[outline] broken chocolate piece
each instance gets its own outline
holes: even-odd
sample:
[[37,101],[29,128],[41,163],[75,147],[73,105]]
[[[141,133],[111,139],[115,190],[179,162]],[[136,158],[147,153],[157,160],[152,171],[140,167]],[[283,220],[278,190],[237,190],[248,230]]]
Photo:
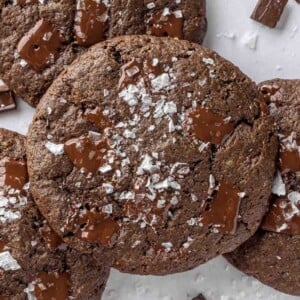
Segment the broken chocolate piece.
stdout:
[[40,3],[43,1],[33,0],[17,0],[16,3],[17,5],[21,5],[21,6],[25,5],[32,4],[40,2]]
[[206,298],[201,294],[199,294],[199,295],[193,298],[192,300],[206,300]]
[[271,206],[269,211],[264,220],[261,227],[265,230],[268,231],[282,233],[294,235],[300,235],[300,197],[299,199],[300,194],[297,192],[291,192],[288,196],[288,198],[276,198]]
[[252,19],[263,24],[272,28],[276,27],[277,24],[279,20],[288,1],[289,0],[259,0],[259,1],[254,10],[251,16]]
[[223,139],[231,133],[234,129],[234,123],[219,115],[205,108],[201,107],[193,108],[188,115],[188,121],[187,119],[188,127],[188,131],[193,135],[200,140],[204,142],[210,142],[217,145],[222,143]]
[[16,160],[6,157],[7,158],[3,158],[0,162],[0,187],[2,187],[6,186],[20,191],[23,190],[24,186],[28,181],[27,165],[26,162],[20,160]]
[[105,39],[104,33],[107,28],[108,14],[108,9],[104,2],[105,1],[85,0],[80,0],[77,6],[78,7],[75,18],[75,27],[74,27],[76,39],[78,44],[82,46],[90,46]]
[[80,213],[80,215],[74,217],[74,218],[71,222],[67,222],[71,225],[70,229],[74,231],[75,235],[79,238],[93,243],[97,243],[104,246],[111,246],[112,240],[114,236],[118,233],[119,227],[118,223],[109,216],[101,212],[84,210],[86,211]]
[[17,50],[21,58],[25,60],[33,69],[37,71],[41,71],[54,62],[57,57],[62,46],[62,42],[59,31],[55,27],[55,26],[45,19],[41,19],[20,41],[17,47]]
[[150,30],[151,35],[162,37],[163,36],[169,36],[175,38],[182,39],[184,34],[183,33],[183,16],[182,12],[178,10],[171,13],[169,9],[165,9],[161,14],[161,12],[157,12],[153,14],[149,22]]
[[103,155],[107,152],[108,148],[107,142],[99,137],[101,135],[90,134],[86,136],[80,136],[82,137],[72,139],[66,142],[64,147],[66,152],[70,159],[73,163],[76,168],[81,170],[84,172],[90,172],[96,174],[99,169],[104,163]]
[[15,109],[16,107],[16,105],[14,97],[13,92],[9,90],[9,89],[6,85],[1,79],[0,82],[0,112]]
[[48,273],[44,272],[40,273],[36,280],[33,282],[36,299],[50,299],[65,300],[69,298],[70,280],[70,273],[56,273],[58,272]]
[[228,234],[234,234],[236,230],[237,224],[237,220],[239,211],[240,201],[239,191],[231,185],[224,182],[220,182],[216,196],[212,200],[211,202],[207,204],[205,210],[202,214],[200,221],[204,226],[212,226],[216,230],[221,233]]

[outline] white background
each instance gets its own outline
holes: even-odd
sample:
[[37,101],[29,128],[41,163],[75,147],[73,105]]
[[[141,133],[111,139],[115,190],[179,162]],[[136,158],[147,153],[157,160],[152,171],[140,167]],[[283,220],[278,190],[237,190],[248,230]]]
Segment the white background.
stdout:
[[[288,5],[277,28],[272,30],[253,21],[249,18],[257,0],[208,0],[208,15],[209,29],[205,44],[208,48],[212,48],[237,65],[256,82],[277,77],[286,78],[300,78],[300,5],[296,1],[290,0]],[[240,273],[229,265],[220,257],[189,272],[169,276],[159,277],[148,276],[146,277],[121,274],[113,269],[104,295],[102,300],[189,300],[201,292],[210,300],[292,300],[300,298],[285,295],[263,285],[257,281]],[[0,117],[0,126],[26,134],[34,110],[23,102],[19,101],[18,110],[11,112],[2,113]]]

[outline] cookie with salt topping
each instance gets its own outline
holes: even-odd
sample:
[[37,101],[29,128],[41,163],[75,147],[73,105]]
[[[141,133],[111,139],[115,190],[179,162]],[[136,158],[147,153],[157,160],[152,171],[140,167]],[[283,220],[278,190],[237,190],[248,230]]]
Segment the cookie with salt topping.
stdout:
[[0,299],[59,299],[63,300],[70,299],[99,299],[105,286],[109,271],[108,261],[103,259],[101,264],[88,255],[78,253],[67,246],[62,240],[49,226],[36,207],[28,190],[29,186],[26,161],[25,144],[25,138],[19,134],[0,128]]
[[129,0],[55,0],[24,0],[6,1],[2,0],[0,4],[0,76],[12,90],[30,104],[36,106],[44,93],[61,71],[77,57],[79,53],[83,52],[90,46],[109,38],[122,35],[143,34],[149,34],[190,40],[194,42],[202,43],[206,32],[206,0],[200,0]]
[[93,47],[66,70],[55,82],[44,96],[38,108],[29,132],[28,144],[29,170],[34,195],[39,208],[58,234],[68,243],[80,251],[90,251],[96,257],[99,250],[105,250],[112,255],[115,267],[124,272],[143,274],[167,274],[187,270],[216,256],[233,250],[254,234],[266,210],[275,166],[276,140],[272,134],[272,127],[267,117],[261,117],[256,85],[236,67],[215,53],[196,44],[173,39],[142,36],[116,38]]
[[255,277],[262,282],[282,292],[295,295],[300,295],[300,275],[299,270],[300,260],[299,256],[300,252],[300,181],[299,177],[300,167],[300,80],[289,80],[275,79],[260,84],[260,95],[262,107],[265,113],[269,113],[275,120],[276,130],[279,140],[279,145],[277,163],[277,169],[273,184],[272,193],[270,200],[270,208],[263,221],[259,230],[254,237],[249,240],[235,251],[226,256],[231,263],[244,272]]

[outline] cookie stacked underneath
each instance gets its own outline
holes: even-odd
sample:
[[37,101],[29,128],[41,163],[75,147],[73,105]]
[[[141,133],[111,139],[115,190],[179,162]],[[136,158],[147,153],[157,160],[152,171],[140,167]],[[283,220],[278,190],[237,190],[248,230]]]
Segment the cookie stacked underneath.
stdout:
[[264,283],[283,292],[295,295],[300,295],[300,182],[300,80],[278,80],[268,81],[260,84],[260,90],[262,102],[265,107],[264,112],[269,113],[274,118],[278,137],[280,142],[277,163],[277,171],[273,185],[269,211],[265,217],[258,232],[244,244],[232,253],[226,256],[229,261],[238,268],[248,274],[254,276]]
[[92,299],[99,300],[103,291],[109,272],[109,263],[104,258],[101,263],[94,260],[91,256],[71,250],[51,228],[39,212],[30,195],[26,161],[25,144],[25,138],[18,134],[0,128],[0,280],[0,298],[5,300],[16,299]]

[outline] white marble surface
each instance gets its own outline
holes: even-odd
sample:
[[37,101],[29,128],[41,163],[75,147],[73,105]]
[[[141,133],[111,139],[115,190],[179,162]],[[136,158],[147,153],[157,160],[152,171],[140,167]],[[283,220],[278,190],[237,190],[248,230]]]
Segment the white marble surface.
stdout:
[[[259,81],[276,77],[289,78],[300,78],[300,5],[296,1],[290,0],[278,28],[270,29],[252,21],[249,17],[257,0],[208,0],[208,13],[209,29],[205,44],[206,46],[215,50],[239,66],[242,70],[256,81]],[[220,257],[189,272],[164,277],[142,276],[137,276],[121,274],[113,269],[104,295],[102,300],[188,300],[202,292],[210,300],[292,300],[300,298],[285,295],[263,285],[257,281],[240,273],[225,262],[224,258]],[[0,117],[0,126],[26,134],[34,110],[20,100],[18,108],[15,112],[2,113]]]

